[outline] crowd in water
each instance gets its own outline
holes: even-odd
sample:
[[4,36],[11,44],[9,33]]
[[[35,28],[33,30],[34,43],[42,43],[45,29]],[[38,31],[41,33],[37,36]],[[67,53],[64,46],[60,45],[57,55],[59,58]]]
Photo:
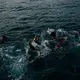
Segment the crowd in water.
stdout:
[[[80,45],[80,34],[79,32],[74,30],[70,31],[67,31],[63,29],[52,29],[48,28],[45,32],[45,30],[40,34],[42,35],[35,35],[32,40],[29,41],[28,44],[26,44],[28,42],[25,40],[26,41],[25,44],[26,45],[25,47],[26,49],[25,48],[24,53],[26,52],[26,54],[21,53],[22,48],[21,50],[21,48],[19,49],[14,46],[11,47],[11,46],[7,48],[3,48],[3,51],[1,48],[1,57],[8,59],[10,59],[8,60],[13,63],[10,64],[11,71],[10,69],[11,76],[15,77],[20,77],[22,74],[23,73],[26,71],[26,67],[25,65],[29,64],[27,63],[32,63],[36,60],[40,58],[43,58],[50,53],[51,54],[56,54],[58,50],[58,54],[61,51],[66,51],[62,53],[64,54],[67,50],[68,52],[70,48],[71,49],[75,47],[79,47]],[[10,40],[6,35],[2,35],[1,37],[0,35],[0,44],[3,44]],[[3,56],[3,52],[5,53]],[[11,56],[13,55],[15,54],[15,56]],[[58,59],[58,57],[55,58]],[[25,68],[25,70],[22,69]],[[24,49],[24,46],[22,46],[23,47]],[[48,52],[51,51],[53,52]],[[28,46],[27,48],[26,46]],[[61,57],[60,58],[61,60]],[[15,76],[14,75],[15,73]]]
[[[44,40],[39,40],[39,38],[36,34],[36,37],[35,35],[33,39],[29,41],[29,45],[28,43],[29,49],[28,53],[30,56],[29,60],[30,58],[30,60],[35,59],[33,57],[42,55],[44,54],[40,54],[42,53],[39,51],[43,49],[44,46],[45,48],[45,46],[53,49],[54,51],[63,50],[67,50],[74,47],[79,46],[80,46],[80,36],[79,32],[74,30],[70,31],[67,31],[63,29],[52,29],[48,28],[47,31],[46,31],[44,36],[43,37],[45,36]],[[2,44],[8,41],[9,40],[7,36],[4,35],[0,37],[0,44]],[[48,48],[45,49],[46,51]],[[50,46],[51,44],[51,47]]]
[[[79,32],[74,30],[70,31],[67,31],[63,29],[52,29],[48,28],[48,30],[46,32],[46,37],[44,38],[45,40],[44,41],[45,45],[49,47],[50,49],[49,45],[52,45],[52,47],[54,51],[63,50],[67,50],[74,47],[80,46],[80,36]],[[35,36],[33,40],[29,42],[29,44],[30,50],[33,52],[30,52],[30,55],[34,56],[32,55],[41,55],[41,53],[37,52],[37,53],[35,52],[39,50],[41,46],[44,46],[41,40],[39,42],[38,36]]]
[[47,33],[51,36],[53,41],[56,42],[55,47],[55,49],[61,49],[61,48],[69,46],[68,47],[76,46],[79,46],[80,40],[80,36],[78,31],[73,31],[75,30],[71,31],[66,31],[63,29],[58,29],[56,30],[52,29],[48,29]]

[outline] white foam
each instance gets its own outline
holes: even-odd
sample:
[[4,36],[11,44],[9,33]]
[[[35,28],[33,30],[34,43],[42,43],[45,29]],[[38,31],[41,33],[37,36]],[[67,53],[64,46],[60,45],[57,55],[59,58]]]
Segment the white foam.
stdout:
[[52,34],[50,33],[55,31],[56,30],[48,28],[47,33],[50,34]]

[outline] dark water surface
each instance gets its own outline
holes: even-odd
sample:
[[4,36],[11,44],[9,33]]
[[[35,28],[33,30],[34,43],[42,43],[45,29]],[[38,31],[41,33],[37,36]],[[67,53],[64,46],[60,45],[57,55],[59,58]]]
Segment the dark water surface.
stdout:
[[[24,57],[25,55],[25,49],[24,45],[26,44],[24,38],[27,40],[26,42],[33,38],[34,35],[36,34],[40,35],[42,31],[45,31],[48,27],[51,28],[63,28],[66,30],[78,30],[80,33],[80,0],[0,0],[0,35],[7,35],[10,40],[6,43],[2,45],[0,45],[0,80],[11,80],[12,78],[15,80],[19,80],[23,75],[23,80],[32,80],[35,75],[37,77],[33,80],[38,80],[41,78],[41,79],[42,80],[53,80],[54,79],[49,79],[44,77],[45,75],[45,71],[43,70],[47,70],[46,74],[47,73],[48,75],[48,70],[53,72],[57,69],[54,68],[54,66],[57,62],[57,66],[61,66],[60,67],[60,69],[59,68],[58,69],[54,76],[58,76],[60,78],[54,77],[54,78],[62,80],[73,80],[73,77],[71,76],[75,75],[75,77],[78,73],[76,74],[74,70],[75,69],[71,67],[73,66],[77,66],[77,71],[80,71],[80,67],[79,63],[80,59],[79,60],[80,55],[80,53],[79,55],[80,50],[78,49],[72,52],[70,52],[70,55],[68,55],[58,62],[56,60],[54,56],[55,55],[51,56],[52,58],[53,59],[46,57],[45,59],[41,59],[40,64],[39,62],[31,65],[32,66],[35,68],[31,70],[31,68],[29,65],[30,70],[28,71],[26,66],[27,64],[26,57]],[[65,70],[63,67],[62,68],[63,64],[66,66],[67,66]],[[46,59],[49,61],[46,65],[45,60]],[[67,77],[66,79],[61,77],[63,77],[63,76]],[[42,79],[41,75],[45,78]],[[47,66],[49,67],[45,68],[45,65]],[[38,73],[41,71],[42,69],[42,73]],[[53,77],[53,74],[49,75],[51,76],[52,75]],[[29,76],[28,74],[29,72]],[[67,74],[68,73],[70,74]]]

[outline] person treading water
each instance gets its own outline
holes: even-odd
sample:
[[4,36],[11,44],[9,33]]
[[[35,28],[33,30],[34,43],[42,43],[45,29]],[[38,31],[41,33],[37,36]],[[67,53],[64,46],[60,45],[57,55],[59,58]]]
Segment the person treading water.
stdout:
[[41,44],[40,43],[37,36],[34,36],[34,39],[29,41],[29,45],[30,49],[29,48],[29,53],[28,53],[30,56],[29,60],[33,60],[37,58],[39,55],[40,57],[40,54],[39,49]]
[[8,41],[8,37],[4,35],[3,35],[1,36],[0,37],[0,44],[2,44]]
[[59,49],[62,48],[63,44],[66,42],[67,38],[65,31],[64,31],[61,29],[56,30],[52,29],[48,29],[48,31],[47,31],[52,38],[53,41],[56,41],[55,48],[55,49]]
[[40,43],[37,36],[34,36],[34,39],[30,41],[29,40],[29,45],[31,49],[36,50],[37,50],[40,44]]

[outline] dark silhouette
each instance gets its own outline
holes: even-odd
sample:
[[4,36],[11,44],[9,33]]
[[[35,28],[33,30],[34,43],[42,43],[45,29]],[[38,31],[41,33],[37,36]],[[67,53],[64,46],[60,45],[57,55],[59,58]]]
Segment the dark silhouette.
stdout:
[[8,40],[7,36],[3,35],[1,36],[0,37],[0,44],[4,44],[3,43],[8,41]]

